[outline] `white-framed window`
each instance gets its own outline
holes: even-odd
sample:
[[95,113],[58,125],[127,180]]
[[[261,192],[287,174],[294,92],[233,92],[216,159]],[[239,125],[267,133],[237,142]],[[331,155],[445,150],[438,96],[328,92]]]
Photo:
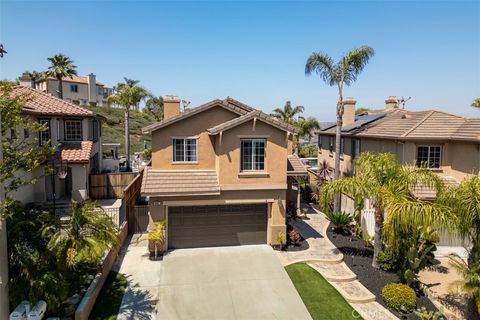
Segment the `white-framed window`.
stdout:
[[352,159],[355,159],[360,153],[360,140],[358,139],[352,139],[351,142],[351,155]]
[[64,131],[65,139],[63,140],[70,141],[81,141],[82,139],[82,120],[64,120]]
[[70,87],[70,92],[74,92],[77,93],[78,91],[78,85],[74,84],[71,84]]
[[241,171],[265,171],[265,155],[266,139],[241,139]]
[[197,138],[173,138],[173,162],[197,162]]
[[442,147],[439,145],[418,145],[417,148],[417,166],[425,166],[432,169],[439,169],[441,165],[441,159]]
[[44,131],[40,131],[39,134],[39,144],[42,145],[46,142],[50,140],[50,120],[48,119],[40,119],[39,122],[41,125],[46,126],[47,129]]

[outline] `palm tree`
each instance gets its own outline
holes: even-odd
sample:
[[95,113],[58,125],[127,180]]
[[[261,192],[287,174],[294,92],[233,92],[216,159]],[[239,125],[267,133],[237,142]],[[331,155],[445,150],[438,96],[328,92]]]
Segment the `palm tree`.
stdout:
[[46,72],[46,76],[55,78],[58,82],[58,88],[59,98],[63,100],[63,83],[62,79],[66,77],[72,78],[72,75],[77,75],[76,67],[73,62],[70,58],[62,54],[58,54],[52,57],[46,59],[52,64],[48,67],[48,71]]
[[480,177],[476,176],[464,180],[457,186],[453,186],[446,189],[439,198],[439,202],[448,205],[453,211],[457,219],[456,231],[461,238],[471,245],[471,249],[469,250],[468,263],[471,265],[480,260]]
[[471,104],[471,108],[472,107],[479,109],[480,109],[480,98],[476,98],[476,100],[475,98]]
[[146,110],[154,116],[157,121],[161,121],[163,118],[163,98],[160,96],[150,95],[146,101],[145,106]]
[[38,84],[45,81],[45,74],[44,72],[32,71],[25,71],[23,74],[24,77],[28,77],[31,81],[34,89],[37,89]]
[[92,202],[86,202],[80,205],[72,200],[71,207],[71,215],[70,219],[66,224],[56,223],[45,227],[42,233],[45,236],[52,234],[47,247],[59,257],[68,269],[74,267],[80,262],[96,262],[100,259],[107,247],[119,244],[118,231],[111,218],[106,214]]
[[[374,50],[366,45],[352,50],[343,56],[337,63],[332,58],[323,52],[315,52],[311,54],[306,63],[305,68],[305,74],[310,75],[316,72],[321,78],[325,82],[330,86],[337,86],[338,90],[338,99],[336,109],[336,135],[335,152],[334,179],[338,179],[340,174],[340,160],[341,128],[343,123],[342,118],[344,113],[343,90],[343,86],[349,86],[356,81],[358,76],[362,71],[370,59],[374,54]],[[335,209],[339,210],[339,196],[335,196]]]
[[129,116],[130,108],[139,106],[140,102],[150,95],[148,91],[142,87],[138,85],[139,81],[126,78],[124,78],[125,83],[119,83],[115,88],[115,93],[107,98],[108,103],[118,105],[124,108],[125,112],[125,149],[127,161],[127,171],[130,171],[130,139],[129,120]]
[[295,135],[294,144],[293,148],[294,148],[296,154],[298,154],[298,148],[300,141],[300,139],[307,136],[310,143],[313,133],[313,131],[316,130],[320,129],[320,126],[318,122],[315,118],[311,117],[306,118],[300,117],[298,117],[298,120],[293,124],[295,125],[297,129],[297,133]]
[[[375,154],[366,152],[359,155],[355,163],[356,176],[337,179],[324,186],[321,192],[321,202],[324,210],[330,211],[329,202],[337,194],[345,193],[355,199],[368,199],[375,210],[375,229],[373,266],[377,267],[377,259],[378,253],[382,248],[382,231],[387,243],[393,247],[398,245],[399,234],[406,234],[420,227],[432,226],[438,228],[446,228],[450,225],[452,217],[449,210],[444,206],[416,199],[412,194],[411,190],[419,186],[441,190],[442,183],[439,177],[426,168],[399,165],[393,155],[389,153]],[[384,222],[384,213],[388,214]]]
[[274,109],[272,113],[270,115],[275,118],[279,119],[287,123],[291,124],[295,124],[297,120],[296,116],[304,111],[304,107],[303,106],[299,106],[293,107],[292,106],[290,101],[286,101],[286,102],[283,108],[278,108]]

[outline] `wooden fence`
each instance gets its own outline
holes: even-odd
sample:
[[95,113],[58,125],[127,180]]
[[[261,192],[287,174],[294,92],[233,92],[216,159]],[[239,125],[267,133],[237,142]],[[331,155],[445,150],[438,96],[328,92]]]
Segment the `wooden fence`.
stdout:
[[[141,187],[143,175],[143,168],[136,177],[125,187],[123,191],[126,209],[126,218],[128,222],[129,228],[129,233],[135,233],[137,229],[136,224],[137,224],[135,212],[135,207],[140,196]],[[147,166],[151,166],[151,160],[147,165]]]
[[134,179],[138,175],[135,173],[110,173],[106,174],[90,174],[90,197],[93,199],[97,199],[122,198],[124,195],[124,190]]

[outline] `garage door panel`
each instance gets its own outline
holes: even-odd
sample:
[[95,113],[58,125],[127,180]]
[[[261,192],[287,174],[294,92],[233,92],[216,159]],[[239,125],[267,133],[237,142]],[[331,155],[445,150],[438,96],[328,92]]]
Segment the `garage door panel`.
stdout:
[[251,204],[253,205],[233,205],[211,206],[183,207],[173,207],[169,208],[168,226],[168,240],[170,248],[176,248],[199,247],[254,244],[261,244],[266,243],[266,232],[267,226],[266,215],[267,205]]

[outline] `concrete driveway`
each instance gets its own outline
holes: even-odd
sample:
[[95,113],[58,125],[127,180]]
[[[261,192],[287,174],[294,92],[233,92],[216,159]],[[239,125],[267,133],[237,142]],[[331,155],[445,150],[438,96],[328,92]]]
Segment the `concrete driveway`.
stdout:
[[208,248],[175,250],[164,256],[160,270],[160,286],[156,311],[156,319],[210,320],[215,319],[246,319],[250,320],[259,319],[312,319],[286,272],[271,248],[266,245],[251,246]]

